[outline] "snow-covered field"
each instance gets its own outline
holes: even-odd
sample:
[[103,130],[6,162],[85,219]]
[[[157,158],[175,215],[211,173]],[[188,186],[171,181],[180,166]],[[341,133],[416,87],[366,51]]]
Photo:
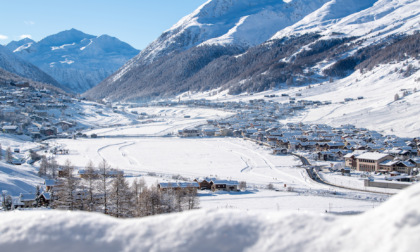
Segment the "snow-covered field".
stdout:
[[[199,125],[206,124],[206,120],[212,120],[224,118],[234,114],[219,110],[203,108],[199,108],[179,107],[175,108],[169,107],[142,107],[138,108],[129,109],[131,116],[134,116],[133,111],[145,119],[139,120],[141,124],[125,126],[111,127],[104,128],[103,126],[98,129],[91,130],[84,132],[87,134],[97,134],[101,136],[139,136],[144,135],[163,136],[168,134],[177,133],[178,130]],[[145,115],[141,116],[143,112]]]
[[328,214],[293,212],[242,211],[227,209],[200,210],[168,215],[157,216],[138,219],[120,220],[99,214],[77,212],[45,211],[31,211],[0,213],[0,247],[5,251],[104,251],[195,251],[198,247],[202,251],[398,251],[416,251],[420,245],[418,237],[420,230],[420,212],[418,208],[420,201],[420,185],[416,185],[401,193],[382,205],[363,214],[354,216],[336,216]]
[[[87,134],[97,133],[99,138],[53,139],[46,141],[50,148],[56,147],[70,150],[68,155],[54,155],[59,164],[63,164],[68,158],[77,169],[84,168],[89,161],[98,164],[105,159],[112,167],[123,170],[130,181],[140,176],[144,177],[149,185],[159,182],[173,181],[174,176],[179,175],[191,181],[199,177],[216,177],[220,179],[228,179],[247,182],[247,192],[229,193],[218,193],[200,192],[201,207],[206,209],[223,208],[232,208],[246,210],[288,210],[322,212],[326,210],[340,212],[363,212],[388,199],[387,195],[358,192],[335,188],[312,181],[298,158],[291,156],[276,156],[271,154],[271,149],[240,138],[180,138],[171,134],[181,129],[203,124],[209,119],[218,119],[230,116],[231,113],[218,110],[182,107],[140,107],[125,112],[129,118],[132,111],[136,111],[137,115],[146,114],[154,119],[146,124],[122,125],[90,130],[83,132]],[[35,192],[35,187],[42,184],[43,180],[36,176],[38,164],[32,165],[13,166],[2,163],[1,187],[16,197],[19,193]],[[38,144],[4,136],[2,140],[3,146],[19,147],[23,151],[40,148]],[[101,116],[109,122],[117,120],[122,114],[103,112]],[[99,120],[95,117],[90,121],[86,118],[88,126]],[[276,190],[266,190],[270,182]],[[93,110],[89,105],[85,105],[85,110]],[[39,154],[45,154],[43,149]]]
[[13,136],[5,134],[0,133],[0,142],[2,147],[3,153],[2,151],[3,156],[0,162],[0,192],[3,190],[7,190],[10,194],[14,195],[18,195],[21,193],[26,193],[35,192],[36,185],[43,184],[43,179],[37,176],[37,170],[32,166],[27,164],[17,165],[13,165],[3,162],[5,157],[4,158],[6,149],[10,147],[11,151],[14,152],[15,149],[19,149],[19,153],[13,153],[15,158],[15,159],[19,158],[25,159],[28,154],[28,151],[31,149],[37,150],[39,146],[36,143],[30,142],[28,138],[23,136]]
[[[48,141],[50,147],[58,147],[71,150],[68,155],[56,155],[58,163],[63,163],[68,159],[78,168],[83,168],[90,160],[97,164],[104,159],[113,167],[123,170],[128,177],[144,176],[149,184],[160,182],[173,181],[173,175],[179,175],[190,180],[200,177],[216,177],[220,179],[229,179],[247,182],[248,188],[247,192],[229,193],[218,193],[200,192],[201,207],[206,209],[223,208],[232,208],[246,210],[288,210],[322,212],[326,210],[340,212],[363,212],[374,207],[389,197],[385,195],[357,192],[335,188],[314,182],[309,177],[305,169],[300,167],[301,161],[293,156],[279,156],[271,155],[271,149],[242,139],[234,138],[182,138],[166,135],[168,132],[202,123],[207,119],[231,115],[220,111],[199,109],[195,110],[190,108],[185,113],[185,108],[148,108],[147,114],[161,115],[156,118],[166,118],[162,121],[141,125],[96,129],[92,131],[103,137],[95,139],[61,139]],[[277,191],[265,189],[270,182]],[[183,118],[187,113],[192,118]],[[292,188],[292,193],[286,190]],[[139,112],[145,109],[141,108]]]

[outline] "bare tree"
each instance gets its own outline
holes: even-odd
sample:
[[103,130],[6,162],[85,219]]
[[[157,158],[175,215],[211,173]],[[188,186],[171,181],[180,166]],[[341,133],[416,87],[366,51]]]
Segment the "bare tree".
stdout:
[[8,163],[12,163],[13,159],[13,157],[12,152],[10,147],[9,146],[6,150],[5,161]]
[[8,191],[6,190],[2,190],[2,206],[4,211],[7,211],[11,209],[11,204],[9,205],[8,199],[10,196],[9,194],[8,196]]
[[2,160],[3,155],[2,150],[2,146],[0,142],[0,160]]
[[111,166],[107,163],[105,159],[104,158],[98,166],[99,172],[99,179],[98,190],[102,197],[102,201],[103,211],[106,215],[108,212],[108,190],[109,190],[108,186],[108,182],[109,172],[111,168]]
[[109,196],[110,209],[109,214],[114,216],[118,218],[123,217],[132,217],[131,211],[132,207],[131,206],[131,192],[128,183],[125,179],[122,173],[118,173],[117,176],[112,179],[111,188],[111,192]]
[[133,215],[137,217],[141,216],[141,201],[140,196],[141,198],[141,194],[146,188],[146,183],[143,177],[139,179],[135,179],[132,184],[131,188],[133,195]]
[[197,194],[197,190],[194,188],[186,188],[186,196],[187,209],[190,210],[199,208],[199,199]]
[[150,202],[150,212],[149,210],[150,215],[154,215],[162,213],[161,212],[161,194],[156,184],[154,187],[153,185],[150,191],[149,189],[149,199],[148,199]]
[[46,157],[47,156],[42,156],[41,159],[40,168],[39,166],[38,176],[40,176],[41,177],[46,175],[47,174],[47,170],[49,166],[49,163]]
[[87,198],[88,210],[91,211],[95,211],[96,206],[98,202],[97,202],[95,194],[95,188],[96,182],[98,178],[98,172],[94,167],[93,161],[89,161],[85,168],[84,178],[87,184]]
[[58,165],[58,164],[55,158],[53,156],[51,160],[49,163],[50,173],[52,178],[55,179],[57,175]]
[[55,195],[57,198],[55,201],[55,208],[73,210],[77,208],[77,200],[80,201],[79,197],[84,195],[77,195],[77,180],[73,174],[73,167],[70,161],[66,159],[66,161],[62,168],[62,176],[58,180],[56,186],[54,187],[55,191]]

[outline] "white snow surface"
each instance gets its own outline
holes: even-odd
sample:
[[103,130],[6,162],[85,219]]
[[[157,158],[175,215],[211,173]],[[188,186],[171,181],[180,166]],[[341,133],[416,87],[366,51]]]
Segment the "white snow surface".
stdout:
[[298,212],[280,212],[240,211],[228,209],[191,211],[182,213],[127,220],[116,219],[99,214],[76,212],[46,211],[17,211],[0,214],[0,245],[3,251],[103,251],[196,251],[198,247],[203,251],[415,251],[420,245],[418,237],[420,230],[420,185],[415,185],[402,192],[376,209],[360,215],[343,217],[326,214],[314,214]]
[[300,21],[278,32],[272,39],[279,39],[286,36],[316,32],[329,36],[334,36],[333,33],[340,34],[347,36],[358,36],[361,41],[365,40],[364,45],[383,39],[394,34],[410,34],[420,29],[420,2],[416,0],[332,0],[327,3],[321,8],[310,14]]
[[10,195],[17,196],[21,193],[35,193],[35,189],[37,185],[42,185],[44,181],[43,179],[37,176],[37,172],[36,168],[28,164],[17,165],[13,165],[5,163],[4,160],[5,150],[10,147],[13,152],[16,147],[20,150],[21,154],[12,153],[16,159],[17,158],[27,159],[26,153],[28,153],[29,149],[37,150],[38,144],[31,142],[29,138],[15,136],[11,136],[6,134],[0,133],[0,141],[3,152],[3,157],[0,163],[0,191],[7,190]]

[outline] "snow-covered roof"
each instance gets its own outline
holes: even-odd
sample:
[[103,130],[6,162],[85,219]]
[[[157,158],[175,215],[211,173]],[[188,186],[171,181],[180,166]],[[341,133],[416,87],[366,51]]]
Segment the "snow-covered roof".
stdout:
[[238,181],[230,180],[214,180],[213,182],[213,180],[211,181],[215,184],[225,184],[229,186],[239,185],[239,182]]
[[199,184],[196,182],[170,182],[168,183],[159,183],[159,187],[162,188],[199,188]]
[[22,202],[27,201],[34,201],[36,199],[36,195],[34,194],[20,194],[20,199]]
[[379,160],[388,156],[389,156],[388,154],[372,152],[367,152],[365,153],[364,153],[357,157],[359,159],[378,160]]
[[18,126],[3,126],[2,128],[5,130],[17,130],[18,128]]
[[51,194],[49,192],[45,192],[42,194],[46,200],[51,200]]

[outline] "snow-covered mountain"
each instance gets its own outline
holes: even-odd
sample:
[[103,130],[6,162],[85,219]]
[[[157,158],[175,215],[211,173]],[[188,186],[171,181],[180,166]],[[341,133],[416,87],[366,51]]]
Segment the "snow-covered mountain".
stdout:
[[[380,54],[384,48],[420,30],[420,2],[413,0],[320,0],[315,1],[303,0],[282,1],[268,0],[253,1],[243,0],[210,0],[182,19],[116,72],[96,87],[85,94],[90,97],[117,100],[123,99],[134,100],[173,96],[188,91],[202,91],[220,88],[229,89],[231,93],[258,92],[274,88],[282,88],[290,86],[320,83],[330,78],[341,78],[367,65],[369,60]],[[387,58],[377,59],[374,63],[381,64],[394,60],[394,55]],[[407,56],[408,58],[416,53],[412,50]]]
[[172,52],[180,52],[195,46],[202,45],[233,45],[245,48],[257,45],[265,41],[281,29],[293,24],[320,7],[329,0],[306,0],[287,2],[276,0],[210,0],[201,6],[191,14],[183,18],[171,28],[163,33],[159,38],[148,46],[136,59],[139,60],[152,61],[160,56],[163,56]]
[[56,86],[61,87],[59,83],[56,80],[34,65],[22,59],[14,54],[5,47],[0,45],[0,68],[1,68],[11,73],[36,81],[51,84]]
[[8,44],[5,47],[11,51],[13,52],[18,51],[20,51],[29,48],[35,41],[29,38],[25,38],[18,41],[12,41]]
[[12,42],[7,45],[8,49],[20,57],[32,63],[55,78],[59,82],[68,90],[75,92],[84,92],[97,84],[115,71],[124,64],[131,58],[140,52],[127,44],[113,37],[107,35],[97,36],[89,35],[75,29],[71,29],[47,37],[38,42],[25,39],[17,42]]

